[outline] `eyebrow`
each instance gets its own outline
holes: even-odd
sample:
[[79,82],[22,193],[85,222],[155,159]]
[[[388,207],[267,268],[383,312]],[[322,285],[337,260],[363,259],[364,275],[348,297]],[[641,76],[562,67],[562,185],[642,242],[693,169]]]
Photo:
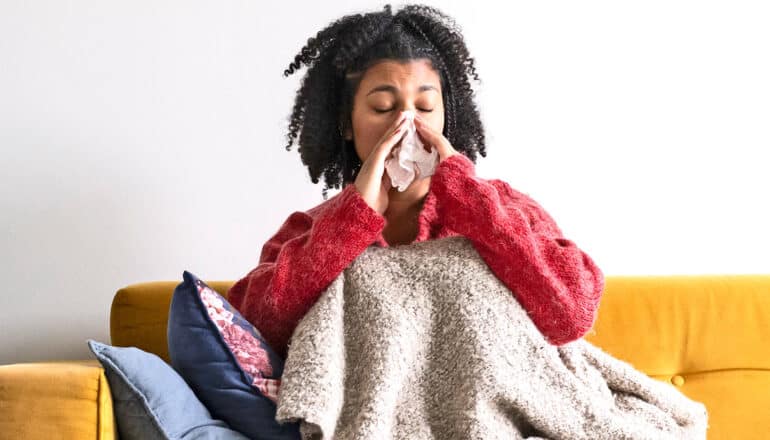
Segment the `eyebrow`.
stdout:
[[[367,94],[367,96],[373,93],[381,91],[387,91],[391,92],[395,94],[398,89],[391,85],[381,85],[374,88],[370,90]],[[432,85],[427,84],[419,87],[418,92],[424,92],[422,91],[432,90],[439,91]]]

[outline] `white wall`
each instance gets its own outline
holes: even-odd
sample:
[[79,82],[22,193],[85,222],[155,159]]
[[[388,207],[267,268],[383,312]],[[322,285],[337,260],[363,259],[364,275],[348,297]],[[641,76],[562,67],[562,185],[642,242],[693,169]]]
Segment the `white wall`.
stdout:
[[[381,8],[377,2],[278,2],[265,8],[252,1],[58,1],[2,0],[0,9],[0,274],[5,284],[0,301],[0,363],[62,358],[90,358],[84,339],[108,340],[108,314],[114,291],[130,283],[157,280],[180,280],[183,269],[209,280],[238,279],[256,265],[261,247],[291,212],[319,204],[322,185],[312,186],[295,147],[285,152],[285,129],[301,73],[286,79],[281,74],[307,39],[339,15]],[[678,2],[656,0],[644,2],[591,1],[531,2],[447,2],[435,3],[461,24],[483,82],[478,88],[481,111],[487,130],[489,155],[476,166],[480,176],[501,178],[535,198],[552,214],[566,234],[594,258],[607,274],[770,273],[770,226],[768,161],[770,109],[770,10],[764,1]]]

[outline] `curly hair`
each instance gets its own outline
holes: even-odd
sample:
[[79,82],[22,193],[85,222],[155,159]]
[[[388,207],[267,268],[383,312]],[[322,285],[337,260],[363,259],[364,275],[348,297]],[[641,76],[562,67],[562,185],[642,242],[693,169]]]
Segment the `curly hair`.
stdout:
[[286,150],[290,151],[293,142],[300,132],[298,149],[303,164],[307,165],[312,183],[317,184],[321,174],[326,182],[322,194],[325,201],[328,190],[354,181],[362,163],[355,150],[354,142],[344,139],[343,133],[351,124],[351,115],[354,95],[367,68],[383,59],[406,61],[427,58],[439,74],[445,111],[444,135],[458,152],[464,154],[475,163],[477,152],[486,158],[484,134],[469,77],[481,82],[457,24],[450,17],[433,7],[422,5],[407,5],[393,15],[388,3],[381,12],[347,15],[333,22],[309,39],[283,74],[286,78],[305,64],[309,67],[301,82],[289,121]]

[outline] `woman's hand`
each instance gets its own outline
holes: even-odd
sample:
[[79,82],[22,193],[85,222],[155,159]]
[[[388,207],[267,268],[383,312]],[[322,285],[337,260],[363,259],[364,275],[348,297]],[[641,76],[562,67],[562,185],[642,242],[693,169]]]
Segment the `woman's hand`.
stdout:
[[403,112],[390,127],[372,150],[368,157],[364,160],[354,183],[356,188],[368,204],[381,215],[387,210],[389,198],[388,194],[392,186],[391,179],[385,171],[385,161],[389,156],[393,148],[403,137],[406,132],[405,118]]
[[421,118],[419,114],[415,114],[414,120],[418,135],[424,144],[437,148],[439,156],[439,164],[455,154],[462,154],[455,150],[448,140],[442,133],[435,130]]

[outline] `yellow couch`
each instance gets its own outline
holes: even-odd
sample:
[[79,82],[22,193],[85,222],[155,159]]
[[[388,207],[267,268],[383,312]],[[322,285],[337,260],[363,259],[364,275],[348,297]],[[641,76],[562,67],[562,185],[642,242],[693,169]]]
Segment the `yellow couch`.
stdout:
[[[709,439],[770,439],[770,274],[756,275],[608,276],[596,324],[586,339],[658,380],[669,382],[691,398],[705,403],[709,412]],[[22,364],[0,366],[0,439],[115,439],[115,424],[108,384],[98,362],[89,360]],[[171,295],[178,281],[162,281],[136,284],[120,289],[113,299],[110,322],[112,345],[134,346],[157,354],[167,361],[166,324]],[[208,285],[224,295],[233,281],[212,281]]]

